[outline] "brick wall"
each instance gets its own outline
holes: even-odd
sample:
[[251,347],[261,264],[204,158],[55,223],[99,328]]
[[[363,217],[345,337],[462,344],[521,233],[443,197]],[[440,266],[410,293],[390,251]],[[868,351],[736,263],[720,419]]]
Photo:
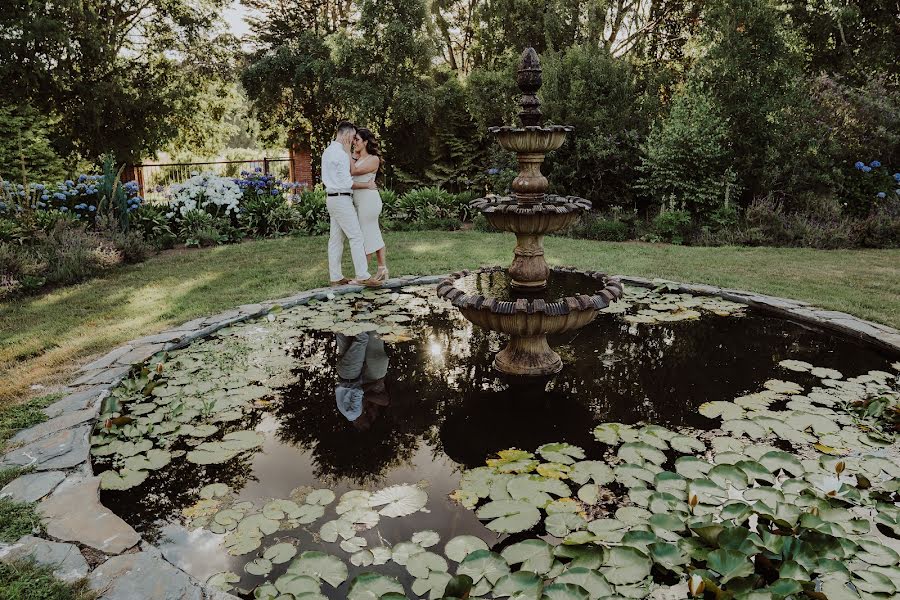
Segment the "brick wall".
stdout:
[[307,146],[296,144],[289,147],[289,156],[291,160],[290,167],[290,180],[295,183],[304,183],[310,187],[314,185],[313,178],[311,152]]

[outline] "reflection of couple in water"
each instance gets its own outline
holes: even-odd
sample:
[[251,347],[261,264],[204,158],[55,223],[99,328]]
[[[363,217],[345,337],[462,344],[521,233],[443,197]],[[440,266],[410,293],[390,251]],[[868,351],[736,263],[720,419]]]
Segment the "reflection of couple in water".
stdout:
[[384,379],[388,368],[388,360],[382,338],[375,332],[364,332],[351,337],[340,333],[336,334],[336,340],[338,360],[336,369],[338,381],[334,391],[338,410],[359,430],[368,430],[383,408],[389,405],[390,401],[386,388]]

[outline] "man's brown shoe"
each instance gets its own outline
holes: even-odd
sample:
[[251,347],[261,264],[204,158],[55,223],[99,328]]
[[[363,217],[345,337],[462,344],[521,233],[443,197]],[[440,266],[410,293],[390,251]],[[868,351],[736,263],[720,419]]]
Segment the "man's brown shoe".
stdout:
[[350,281],[351,284],[357,285],[361,285],[367,287],[372,287],[374,288],[382,286],[382,282],[378,279],[374,277],[370,277],[367,279],[359,280],[355,279]]
[[330,284],[331,287],[335,287],[349,284],[350,280],[346,278],[342,278],[342,279],[335,281],[331,281]]

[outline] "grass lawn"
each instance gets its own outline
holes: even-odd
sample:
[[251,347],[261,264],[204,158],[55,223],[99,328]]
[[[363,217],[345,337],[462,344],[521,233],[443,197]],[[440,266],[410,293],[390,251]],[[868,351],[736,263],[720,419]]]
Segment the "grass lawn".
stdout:
[[[112,272],[107,276],[38,296],[0,303],[0,407],[35,394],[29,386],[66,383],[76,366],[130,339],[153,333],[202,315],[213,314],[244,303],[276,298],[327,283],[326,238],[297,237],[253,242],[204,250],[166,252],[138,265]],[[808,301],[817,305],[900,327],[900,250],[851,250],[831,251],[777,248],[704,248],[548,238],[545,243],[550,262],[624,274],[715,284]],[[513,235],[470,232],[406,232],[387,235],[388,260],[392,275],[441,273],[488,264],[509,264],[512,255]]]

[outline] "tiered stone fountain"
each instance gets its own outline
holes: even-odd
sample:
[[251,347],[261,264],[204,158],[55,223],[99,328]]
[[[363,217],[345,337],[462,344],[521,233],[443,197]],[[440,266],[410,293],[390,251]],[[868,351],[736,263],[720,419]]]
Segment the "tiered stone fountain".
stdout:
[[[591,203],[583,198],[548,195],[549,182],[540,169],[546,154],[559,148],[573,127],[562,125],[544,126],[537,93],[542,82],[538,53],[532,48],[527,48],[522,55],[518,71],[517,83],[522,93],[520,117],[521,127],[495,127],[490,129],[504,148],[516,152],[520,170],[512,185],[513,194],[507,197],[490,196],[473,201],[472,206],[481,211],[494,228],[515,233],[517,241],[513,261],[509,268],[494,267],[456,273],[438,286],[438,294],[452,302],[468,320],[481,327],[510,335],[510,342],[494,359],[496,370],[512,375],[549,375],[562,370],[562,359],[548,345],[547,336],[577,329],[591,322],[601,310],[620,297],[623,289],[620,282],[601,273],[549,268],[544,257],[543,238],[545,234],[560,230],[574,223],[582,211],[591,209]],[[580,291],[572,295],[549,300],[543,297],[554,278],[565,281],[565,290],[576,288]],[[496,297],[479,293],[493,284],[495,279],[502,279],[510,288]]]

